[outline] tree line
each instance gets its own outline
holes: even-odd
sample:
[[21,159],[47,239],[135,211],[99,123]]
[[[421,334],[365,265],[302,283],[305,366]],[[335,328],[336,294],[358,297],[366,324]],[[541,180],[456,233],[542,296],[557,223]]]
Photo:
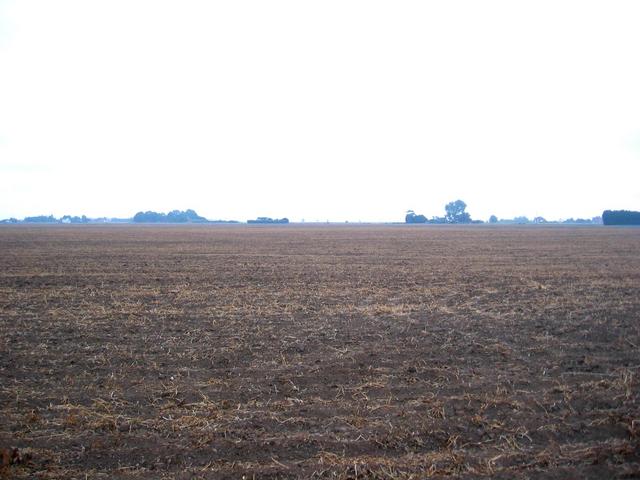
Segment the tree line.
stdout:
[[640,212],[634,211],[619,210],[615,211],[609,210],[605,210],[602,216],[602,220],[604,225],[640,225]]
[[275,219],[268,217],[259,217],[253,220],[247,220],[248,225],[249,224],[287,224],[289,223],[289,219],[285,217],[286,218]]
[[425,216],[421,214],[417,214],[412,210],[407,211],[405,218],[405,223],[412,224],[423,224],[427,223],[432,224],[459,224],[484,223],[481,221],[476,221],[472,220],[470,214],[466,210],[467,204],[461,200],[455,200],[445,205],[445,214],[442,218],[436,216],[429,219]]
[[[596,225],[600,224],[609,225],[640,225],[640,212],[621,210],[615,211],[609,210],[605,210],[601,216],[597,216],[590,218],[571,218],[559,221],[548,221],[544,217],[538,216],[532,219],[525,216],[518,216],[514,218],[506,219],[500,219],[492,214],[488,221],[489,224],[521,225],[530,224],[556,224],[579,225]],[[410,224],[460,224],[485,223],[481,220],[473,220],[470,215],[466,210],[467,204],[461,200],[456,200],[445,204],[445,216],[435,216],[429,219],[425,215],[419,214],[412,210],[408,210],[405,217],[405,223]]]
[[209,221],[205,218],[200,216],[192,209],[189,209],[185,211],[174,210],[167,213],[167,214],[153,211],[139,212],[134,215],[133,221],[137,223],[205,223]]

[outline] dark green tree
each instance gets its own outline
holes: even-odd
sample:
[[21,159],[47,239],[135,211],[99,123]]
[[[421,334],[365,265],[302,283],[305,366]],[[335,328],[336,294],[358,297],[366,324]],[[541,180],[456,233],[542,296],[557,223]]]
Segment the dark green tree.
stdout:
[[405,218],[405,223],[426,223],[427,221],[426,217],[425,216],[420,214],[416,214],[413,210],[408,210],[406,215]]
[[471,219],[470,214],[465,211],[467,205],[464,201],[460,200],[456,200],[447,204],[445,207],[445,218],[447,223],[457,224],[461,224],[470,223]]
[[618,211],[605,210],[602,216],[602,220],[604,225],[640,225],[640,212],[634,211],[616,210]]

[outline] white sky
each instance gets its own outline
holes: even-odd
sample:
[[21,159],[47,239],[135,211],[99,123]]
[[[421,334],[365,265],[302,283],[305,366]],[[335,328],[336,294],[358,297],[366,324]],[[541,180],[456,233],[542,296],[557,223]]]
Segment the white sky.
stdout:
[[442,215],[447,201],[464,199],[473,218],[545,215],[547,219],[597,216],[606,208],[640,209],[640,1],[348,1],[271,1],[0,0],[0,218],[40,214],[130,217],[138,210],[194,209],[208,218],[244,219],[265,216],[312,220],[401,221],[407,208],[429,216]]

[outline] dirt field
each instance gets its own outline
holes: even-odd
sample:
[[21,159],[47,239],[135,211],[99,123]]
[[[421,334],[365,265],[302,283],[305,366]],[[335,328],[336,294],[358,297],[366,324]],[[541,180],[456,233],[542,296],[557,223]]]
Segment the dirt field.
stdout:
[[640,478],[640,229],[395,226],[287,226],[276,227],[220,226],[175,227],[116,226],[0,227],[0,448],[3,454],[0,478],[423,478],[427,476],[473,478]]

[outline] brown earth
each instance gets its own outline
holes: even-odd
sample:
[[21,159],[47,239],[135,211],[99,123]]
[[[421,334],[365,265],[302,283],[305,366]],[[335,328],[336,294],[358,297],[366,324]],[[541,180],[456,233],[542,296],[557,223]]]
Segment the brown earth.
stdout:
[[288,226],[271,227],[223,226],[85,226],[0,228],[0,478],[480,478],[640,478],[640,228],[562,228],[394,226]]

